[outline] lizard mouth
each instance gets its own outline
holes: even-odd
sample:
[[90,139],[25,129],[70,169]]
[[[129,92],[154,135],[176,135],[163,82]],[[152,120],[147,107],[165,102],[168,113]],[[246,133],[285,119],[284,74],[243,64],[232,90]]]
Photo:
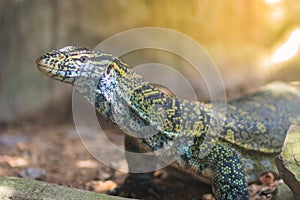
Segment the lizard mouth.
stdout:
[[37,64],[37,67],[40,68],[45,68],[49,69],[49,67],[41,64]]
[[43,68],[52,68],[48,66],[50,65],[47,65],[47,61],[49,58],[45,56],[43,56],[36,59],[36,64],[38,68],[42,67]]
[[45,63],[43,58],[41,57],[37,59],[36,62],[37,68],[43,73],[48,74],[46,73],[51,73],[54,69],[54,68],[50,66]]
[[50,77],[51,77],[55,74],[56,74],[57,71],[52,67],[50,67],[46,65],[39,63],[37,63],[37,67],[39,71],[40,71],[44,74]]
[[49,72],[53,70],[53,69],[48,66],[44,65],[38,63],[37,66],[38,69],[42,72]]

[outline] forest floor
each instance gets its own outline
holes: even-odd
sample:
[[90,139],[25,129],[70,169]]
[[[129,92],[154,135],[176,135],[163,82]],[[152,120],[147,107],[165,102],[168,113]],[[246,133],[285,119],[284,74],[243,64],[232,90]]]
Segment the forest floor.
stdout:
[[[104,165],[92,156],[84,146],[77,133],[74,123],[69,121],[65,123],[51,123],[42,125],[38,123],[30,123],[6,125],[0,128],[0,175],[7,176],[17,176],[33,178],[47,182],[77,188],[105,193],[116,185],[120,185],[126,177],[127,173],[112,169]],[[182,179],[171,175],[166,171],[162,169],[157,172],[152,180],[160,195],[159,199],[189,199],[200,200],[202,194],[211,192],[210,186],[188,178]],[[118,146],[123,149],[124,136],[119,129],[107,123],[102,123],[101,126],[107,136]],[[107,147],[110,143],[101,142],[101,153],[106,154]],[[148,195],[143,192],[139,198],[146,199],[158,199],[153,195]],[[115,164],[117,158],[111,157],[111,165]],[[117,163],[122,163],[126,166],[126,160]]]

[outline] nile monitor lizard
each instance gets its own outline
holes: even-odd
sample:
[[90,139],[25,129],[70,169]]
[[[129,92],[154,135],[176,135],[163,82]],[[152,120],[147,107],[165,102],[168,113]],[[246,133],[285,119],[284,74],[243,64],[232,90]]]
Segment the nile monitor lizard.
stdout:
[[[226,115],[216,113],[210,103],[203,103],[196,101],[190,101],[165,94],[146,81],[131,68],[117,58],[109,54],[85,48],[77,48],[69,46],[57,51],[52,51],[42,56],[36,61],[39,70],[51,78],[73,85],[95,95],[95,100],[89,97],[88,93],[83,94],[95,107],[97,111],[111,121],[128,130],[148,130],[143,128],[152,127],[158,132],[148,137],[139,137],[126,136],[127,142],[138,148],[133,148],[127,145],[127,149],[139,152],[162,149],[166,146],[171,145],[175,146],[175,151],[165,152],[171,156],[177,156],[173,165],[185,171],[193,172],[199,176],[203,176],[202,172],[208,168],[212,170],[213,185],[215,189],[215,195],[217,199],[248,199],[247,182],[266,170],[277,171],[273,160],[280,152],[288,129],[291,124],[300,125],[300,91],[289,84],[279,83],[270,84],[253,93],[248,94],[240,98],[227,102]],[[221,121],[225,122],[219,135],[214,135]],[[208,135],[212,136],[207,143],[203,142]],[[129,162],[136,162],[128,160],[129,169],[135,166]],[[204,157],[198,156],[207,153]]]

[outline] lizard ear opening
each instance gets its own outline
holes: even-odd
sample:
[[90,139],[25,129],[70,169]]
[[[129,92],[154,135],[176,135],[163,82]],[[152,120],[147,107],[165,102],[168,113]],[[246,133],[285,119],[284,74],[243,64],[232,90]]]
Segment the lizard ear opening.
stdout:
[[114,69],[114,64],[112,63],[105,68],[105,73],[108,77],[109,76],[113,75],[114,72],[113,67]]

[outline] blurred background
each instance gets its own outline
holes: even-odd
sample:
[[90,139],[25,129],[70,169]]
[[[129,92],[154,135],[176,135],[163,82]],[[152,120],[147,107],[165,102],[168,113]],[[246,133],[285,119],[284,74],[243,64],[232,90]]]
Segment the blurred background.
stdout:
[[[69,45],[84,46],[92,48],[111,36],[120,32],[139,27],[161,27],[175,30],[187,35],[204,47],[218,67],[225,85],[227,98],[234,98],[274,80],[287,81],[298,81],[300,77],[300,55],[299,51],[300,37],[300,0],[294,0],[180,0],[53,0],[0,0],[0,175],[26,177],[69,186],[99,191],[99,186],[92,187],[89,181],[94,180],[106,182],[109,186],[99,192],[105,192],[122,183],[126,174],[101,165],[93,156],[86,151],[78,138],[72,118],[72,86],[49,79],[36,69],[35,60],[46,52]],[[140,52],[135,52],[122,56],[123,60],[133,67],[142,63],[166,61],[169,66],[173,66],[188,78],[201,101],[210,99],[203,77],[194,76],[188,63],[162,51],[145,50]],[[161,188],[165,188],[166,195],[161,199],[196,199],[200,193],[211,192],[209,186],[165,179],[164,173],[158,172],[154,181]],[[112,141],[122,147],[124,139],[120,131],[110,124],[101,123],[101,127]],[[110,166],[126,166],[126,160],[117,161],[112,156]],[[107,144],[99,140],[100,153],[106,154]],[[167,77],[168,72],[160,71],[158,75]],[[173,81],[180,86],[183,82]],[[90,128],[87,132],[94,131]]]
[[[232,0],[223,1],[219,0],[192,0],[188,1],[178,0],[171,1],[167,0],[156,1],[152,0],[66,0],[62,1],[54,0],[0,0],[0,121],[3,123],[33,116],[41,111],[45,114],[55,111],[62,119],[71,113],[71,87],[51,80],[40,73],[35,66],[35,59],[47,51],[69,45],[86,46],[92,48],[105,39],[119,32],[138,27],[151,26],[169,28],[183,33],[194,39],[206,49],[219,68],[225,84],[227,95],[230,98],[237,96],[246,91],[257,87],[273,80],[295,81],[299,80],[300,64],[300,59],[298,50],[300,41],[300,2],[296,0],[254,0],[250,1]],[[204,87],[200,85],[195,87]]]

